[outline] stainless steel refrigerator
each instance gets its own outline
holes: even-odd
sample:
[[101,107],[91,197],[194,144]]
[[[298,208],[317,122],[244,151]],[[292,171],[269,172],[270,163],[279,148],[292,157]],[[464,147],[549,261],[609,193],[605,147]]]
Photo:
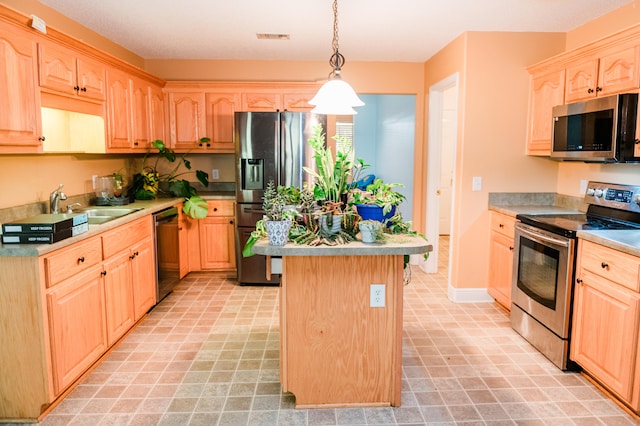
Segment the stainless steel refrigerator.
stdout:
[[300,112],[235,112],[236,179],[237,223],[236,232],[237,270],[239,284],[279,284],[279,275],[266,276],[266,256],[259,255],[243,258],[241,251],[255,227],[255,223],[263,217],[262,200],[267,183],[272,179],[276,185],[301,187],[307,177],[302,168],[311,164],[313,154],[308,147],[307,140],[313,133],[313,128],[318,123],[322,123],[326,132],[326,116]]

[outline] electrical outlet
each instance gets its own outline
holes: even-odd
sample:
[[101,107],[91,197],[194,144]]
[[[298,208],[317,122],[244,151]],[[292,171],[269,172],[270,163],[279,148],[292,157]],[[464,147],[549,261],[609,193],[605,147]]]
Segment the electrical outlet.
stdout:
[[386,298],[385,289],[385,284],[370,284],[370,307],[385,307],[385,296]]
[[212,173],[211,176],[212,180],[218,180],[219,178],[219,169],[212,169]]

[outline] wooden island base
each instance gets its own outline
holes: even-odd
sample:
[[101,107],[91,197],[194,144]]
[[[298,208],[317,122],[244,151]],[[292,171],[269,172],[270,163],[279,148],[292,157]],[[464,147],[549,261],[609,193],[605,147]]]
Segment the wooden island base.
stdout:
[[[271,246],[265,241],[258,241],[252,250],[257,254],[282,257],[282,276],[280,292],[280,377],[283,390],[295,394],[297,408],[400,406],[401,402],[404,255],[431,252],[432,246],[417,236],[401,235],[391,237],[383,244],[366,244],[354,242],[345,245],[309,247],[289,243],[282,247]],[[384,307],[371,307],[371,284],[384,284]]]
[[[281,381],[284,390],[293,393],[296,398],[296,408],[362,406],[399,406],[401,402],[403,258],[400,254],[377,256],[292,256],[283,258],[283,277],[280,295]],[[385,307],[370,307],[370,284],[385,284]]]

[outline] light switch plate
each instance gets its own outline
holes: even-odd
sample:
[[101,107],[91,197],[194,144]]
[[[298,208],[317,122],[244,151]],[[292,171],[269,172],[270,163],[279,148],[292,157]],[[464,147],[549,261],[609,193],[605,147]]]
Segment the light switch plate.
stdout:
[[482,189],[482,178],[477,176],[472,178],[472,191],[481,191]]

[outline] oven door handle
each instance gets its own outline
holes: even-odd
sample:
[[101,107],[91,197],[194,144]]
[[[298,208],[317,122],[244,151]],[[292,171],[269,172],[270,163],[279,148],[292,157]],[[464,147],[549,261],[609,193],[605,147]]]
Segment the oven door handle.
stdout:
[[521,231],[523,236],[527,237],[533,241],[538,243],[545,244],[545,243],[563,247],[570,247],[572,241],[568,239],[560,239],[549,236],[548,235],[536,232],[529,229],[524,229],[520,226],[518,227]]

